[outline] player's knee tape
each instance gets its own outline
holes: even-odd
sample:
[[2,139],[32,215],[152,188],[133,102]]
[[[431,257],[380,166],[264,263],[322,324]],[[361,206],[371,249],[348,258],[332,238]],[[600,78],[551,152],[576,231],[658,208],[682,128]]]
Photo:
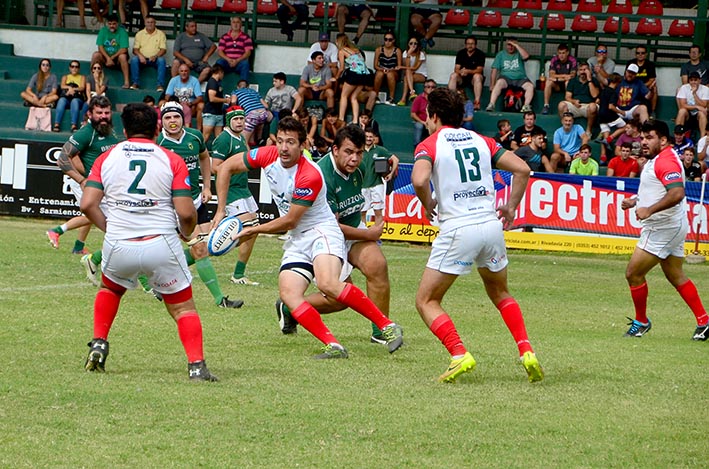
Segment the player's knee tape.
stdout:
[[255,219],[246,220],[242,220],[242,226],[245,227],[252,227],[259,226],[260,224],[260,222],[258,218],[253,218]]
[[310,284],[313,280],[314,276],[314,272],[312,264],[302,263],[289,263],[281,266],[280,271],[290,271],[295,273],[299,275],[305,279]]

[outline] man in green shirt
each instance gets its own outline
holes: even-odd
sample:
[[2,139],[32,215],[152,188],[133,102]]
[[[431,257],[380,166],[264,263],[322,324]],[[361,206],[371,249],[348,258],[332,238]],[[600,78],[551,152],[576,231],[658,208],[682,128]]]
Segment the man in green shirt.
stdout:
[[531,102],[534,96],[534,85],[528,78],[526,74],[524,62],[529,58],[530,54],[518,42],[516,37],[508,37],[505,42],[505,49],[501,51],[497,54],[491,67],[491,92],[490,101],[486,109],[487,113],[494,111],[496,102],[503,90],[511,86],[513,86],[524,89],[524,104],[521,110],[522,113],[532,110],[531,106]]
[[129,61],[128,57],[129,39],[128,33],[123,27],[118,25],[118,17],[114,14],[106,16],[106,25],[99,31],[96,42],[98,50],[93,53],[91,63],[98,62],[108,68],[120,68],[122,72],[124,79],[123,89],[129,89],[130,85],[129,80]]
[[569,174],[573,174],[585,176],[599,176],[599,165],[591,156],[591,147],[587,144],[583,144],[579,150],[579,157],[573,160],[569,170]]
[[[228,108],[226,114],[226,124],[223,131],[214,141],[212,145],[212,170],[215,175],[221,163],[236,154],[248,152],[249,148],[246,139],[242,134],[245,123],[245,110],[239,106],[235,105]],[[259,224],[258,213],[258,206],[248,187],[248,172],[232,174],[226,202],[226,216],[237,216],[244,226],[254,226]],[[256,286],[260,283],[252,281],[245,276],[245,268],[252,252],[256,237],[242,238],[238,247],[238,258],[233,274],[230,279],[231,282],[240,285],[247,285]]]
[[[376,133],[373,128],[367,127],[365,130],[365,147],[362,160],[360,167],[364,174],[364,178],[362,192],[365,198],[361,213],[362,221],[366,223],[366,214],[371,208],[374,213],[374,220],[376,224],[383,219],[383,213],[385,208],[386,186],[386,182],[390,181],[397,174],[399,160],[397,156],[393,154],[383,147],[375,144],[376,140]],[[385,162],[388,169],[388,173],[382,176],[382,173],[376,171],[375,162]]]
[[[364,201],[362,190],[365,175],[360,166],[364,152],[365,138],[364,131],[357,125],[351,124],[342,128],[336,133],[331,152],[317,162],[323,174],[327,190],[327,202],[337,218],[346,241],[348,254],[340,278],[351,282],[350,274],[353,267],[359,269],[366,278],[368,296],[385,316],[389,317],[390,289],[387,263],[379,245],[379,241],[383,228],[383,219],[368,227],[364,226],[360,215]],[[319,293],[314,293],[305,298],[321,314],[344,310],[345,306]],[[276,304],[277,312],[281,321],[281,329],[284,334],[296,332],[296,323],[290,316],[288,309],[279,300]],[[372,323],[371,343],[386,344],[381,331]]]
[[[215,270],[208,255],[208,249],[205,241],[211,227],[206,204],[211,198],[211,163],[204,139],[200,131],[192,128],[184,127],[184,112],[182,106],[175,102],[167,102],[161,108],[161,116],[163,128],[158,137],[157,144],[180,155],[186,163],[189,173],[191,191],[192,197],[198,216],[197,226],[185,251],[188,265],[195,264],[200,278],[211,293],[217,306],[227,308],[240,308],[243,304],[242,300],[230,300],[222,293]],[[199,183],[200,175],[204,183],[202,188]]]

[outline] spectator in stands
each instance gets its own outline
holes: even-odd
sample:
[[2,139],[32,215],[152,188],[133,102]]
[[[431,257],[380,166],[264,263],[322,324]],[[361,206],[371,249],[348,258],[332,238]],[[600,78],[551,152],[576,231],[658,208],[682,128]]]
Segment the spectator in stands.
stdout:
[[89,100],[96,96],[105,96],[108,88],[109,80],[105,75],[103,67],[99,61],[91,63],[91,73],[87,76],[86,85],[86,95]]
[[185,31],[177,36],[174,43],[173,50],[174,59],[172,65],[171,74],[174,78],[178,73],[179,65],[183,63],[187,64],[190,69],[198,74],[198,79],[201,84],[209,78],[211,69],[208,61],[217,48],[210,38],[197,30],[197,24],[195,20],[187,19],[185,26]]
[[614,73],[615,67],[615,63],[612,59],[608,57],[608,47],[604,44],[598,44],[595,51],[595,55],[587,60],[587,62],[592,70],[593,76],[603,88],[607,86],[610,75]]
[[338,53],[339,51],[336,44],[330,42],[330,37],[328,33],[324,32],[319,34],[318,40],[319,41],[311,45],[308,55],[308,63],[312,62],[312,54],[319,51],[323,54],[323,63],[330,68],[331,74],[334,77],[338,75]]
[[512,129],[510,121],[507,119],[501,119],[497,121],[497,126],[498,132],[494,138],[501,146],[507,150],[512,151],[512,140],[514,135],[514,131]]
[[560,168],[564,168],[576,158],[580,156],[579,152],[582,145],[587,144],[589,136],[580,125],[574,123],[574,115],[568,112],[561,116],[562,127],[558,128],[555,132],[553,138],[553,146],[554,150],[550,158],[551,172],[555,172]]
[[156,90],[160,92],[164,91],[166,80],[166,61],[164,57],[167,51],[167,42],[165,33],[156,28],[156,19],[149,15],[144,18],[145,28],[136,33],[133,50],[133,56],[130,61],[131,81],[131,89],[135,90],[140,89],[140,70],[144,67],[152,67],[157,69],[157,81]]
[[432,79],[427,79],[424,84],[424,92],[416,97],[412,105],[410,115],[413,121],[414,128],[413,143],[414,148],[426,138],[430,135],[426,127],[426,123],[428,116],[427,112],[428,100],[428,96],[437,86],[436,82]]
[[524,62],[529,58],[529,54],[518,42],[516,37],[507,37],[505,45],[505,49],[499,52],[496,56],[492,65],[491,80],[492,87],[490,101],[485,111],[491,112],[494,111],[497,100],[503,90],[510,86],[514,86],[525,89],[525,102],[520,112],[527,112],[531,110],[531,104],[534,94],[534,85],[528,78],[525,71]]
[[424,50],[435,46],[435,42],[433,38],[442,24],[443,18],[439,10],[439,4],[438,0],[412,0],[412,3],[419,5],[411,8],[410,23],[416,33],[421,39],[421,49]]
[[328,108],[333,108],[335,104],[334,93],[333,89],[334,81],[329,67],[325,66],[324,57],[324,52],[315,50],[311,55],[311,60],[305,67],[301,75],[298,92],[304,100],[325,100]]
[[545,130],[536,124],[536,113],[532,110],[523,113],[523,125],[519,126],[515,131],[510,144],[512,151],[531,143],[531,136],[536,131],[542,132],[544,136],[544,142],[542,146],[542,150],[546,151],[547,147],[547,134]]
[[702,137],[698,140],[696,148],[697,156],[698,161],[701,163],[703,172],[707,170],[707,162],[705,161],[707,157],[707,147],[709,143],[709,132]]
[[306,148],[310,149],[316,146],[318,123],[317,117],[310,115],[307,109],[304,106],[294,113],[294,117],[295,117],[299,120],[306,130]]
[[55,103],[59,98],[58,93],[58,81],[56,76],[51,71],[51,62],[49,58],[45,58],[40,60],[37,73],[33,74],[25,90],[20,93],[20,95],[24,101],[25,106],[39,107],[43,108],[54,107]]
[[[294,31],[300,28],[304,22],[308,19],[309,13],[309,9],[306,0],[280,0],[281,4],[276,13],[281,26],[281,33],[286,35],[289,42],[293,40]],[[292,23],[287,22],[291,16],[295,16],[297,18]]]
[[553,172],[550,162],[546,155],[544,153],[544,148],[546,144],[545,140],[546,134],[541,128],[537,127],[531,131],[528,144],[520,147],[513,151],[515,154],[525,161],[531,170],[537,172],[542,171]]
[[247,34],[242,31],[243,23],[241,17],[235,16],[230,19],[231,29],[221,37],[219,41],[217,52],[220,58],[216,63],[220,64],[226,73],[235,72],[239,74],[240,79],[248,82],[250,71],[249,58],[253,50],[253,44],[252,40]]
[[631,64],[626,67],[623,79],[616,89],[616,102],[610,105],[610,109],[627,121],[636,118],[642,123],[649,119],[648,108],[643,102],[651,97],[651,92],[642,81],[637,78],[639,69],[637,64]]
[[690,119],[696,120],[701,138],[705,135],[708,121],[707,115],[709,104],[709,88],[701,83],[701,78],[700,73],[696,71],[692,71],[689,75],[687,83],[680,86],[677,93],[678,112],[674,122],[679,125],[686,125]]
[[[102,5],[100,7],[97,0],[90,0],[91,8],[94,14],[96,23],[101,24],[104,22],[104,16],[108,10],[108,2],[104,0],[100,0]],[[56,27],[59,28],[64,27],[64,18],[63,13],[65,2],[65,0],[57,0],[56,3],[57,12],[56,23]],[[76,1],[79,13],[80,28],[85,29],[87,28],[85,20],[85,1]]]
[[353,43],[357,44],[364,33],[371,18],[373,18],[374,14],[372,10],[364,1],[360,1],[353,4],[342,4],[338,5],[336,17],[337,17],[338,31],[341,35],[345,33],[345,26],[349,18],[360,18],[360,22]]
[[612,141],[624,132],[626,124],[624,119],[618,115],[614,107],[610,106],[617,101],[616,89],[622,80],[621,74],[613,73],[607,77],[607,86],[602,89],[599,98],[599,109],[598,114],[601,132],[595,141],[601,144],[601,164],[605,163],[616,154],[612,146]]
[[373,86],[373,77],[366,65],[363,52],[356,46],[352,43],[346,35],[342,35],[337,38],[338,54],[338,67],[340,75],[337,77],[342,84],[339,111],[339,119],[345,121],[346,113],[349,103],[352,107],[352,122],[357,124],[359,116],[359,105],[358,96],[364,86]]
[[645,84],[650,93],[644,100],[650,114],[654,114],[657,104],[658,94],[656,80],[656,67],[654,63],[647,58],[647,47],[643,45],[635,47],[635,58],[628,61],[627,65],[628,67],[632,64],[637,66],[636,77]]
[[640,169],[635,158],[632,157],[632,149],[633,145],[629,142],[625,142],[622,146],[620,151],[620,155],[612,158],[608,164],[606,176],[623,177],[628,177],[633,178],[638,176]]
[[373,113],[370,109],[365,109],[360,113],[359,120],[358,124],[366,134],[367,129],[371,129],[374,134],[376,140],[375,144],[384,147],[382,136],[381,138],[379,123],[373,119]]
[[592,151],[590,145],[583,143],[579,149],[578,157],[572,161],[569,171],[569,174],[575,174],[585,176],[599,176],[599,166],[595,159],[591,158],[591,153]]
[[265,99],[266,106],[272,113],[276,120],[280,120],[279,113],[280,111],[287,108],[293,111],[297,111],[303,103],[303,98],[295,88],[286,84],[287,78],[285,72],[278,72],[273,75],[272,85],[274,86],[268,90]]
[[591,70],[587,63],[583,63],[578,66],[578,74],[568,81],[566,85],[565,98],[558,106],[559,115],[569,111],[575,118],[582,117],[587,119],[586,133],[590,136],[598,113],[598,106],[596,103],[600,93],[600,85],[592,76]]
[[700,78],[700,83],[703,85],[709,85],[709,63],[703,59],[700,45],[693,44],[689,49],[689,61],[683,64],[680,71],[681,81],[683,85],[688,84],[691,73],[694,72],[698,74]]
[[384,43],[375,50],[374,65],[375,72],[374,85],[374,91],[378,94],[384,80],[386,80],[388,87],[388,97],[386,104],[395,105],[395,90],[402,64],[402,50],[396,46],[395,40],[395,36],[393,32],[387,32],[384,36]]
[[426,61],[426,53],[421,49],[419,40],[413,37],[408,40],[408,49],[402,53],[402,65],[400,68],[403,72],[403,85],[402,96],[397,105],[404,106],[408,97],[409,101],[416,99],[415,83],[425,82],[428,76]]
[[545,115],[549,113],[550,103],[552,92],[566,92],[567,86],[570,80],[576,77],[578,65],[576,59],[570,55],[570,50],[567,44],[562,43],[558,46],[556,55],[550,60],[549,71],[549,77],[545,80],[544,95],[544,103],[542,113]]
[[620,153],[623,143],[630,142],[632,147],[631,155],[636,157],[642,153],[641,142],[642,138],[640,133],[641,123],[636,119],[631,119],[626,125],[623,132],[617,140],[614,153],[617,157]]
[[200,85],[196,77],[190,75],[190,68],[185,64],[181,64],[178,70],[179,74],[171,79],[165,92],[165,101],[170,101],[174,97],[182,105],[184,116],[184,127],[191,127],[192,116],[196,116],[197,120],[197,128],[202,130],[202,116],[204,105],[204,100]]
[[681,157],[683,163],[685,178],[686,181],[701,181],[701,177],[702,173],[701,164],[696,161],[695,154],[695,148],[692,146],[686,148],[680,153],[677,154],[682,156]]
[[104,67],[111,68],[120,68],[123,74],[124,82],[122,88],[127,90],[130,86],[129,79],[129,62],[128,55],[129,39],[128,32],[118,24],[118,18],[113,14],[106,16],[106,25],[102,27],[98,34],[96,43],[98,50],[93,53],[91,62],[100,62]]
[[[262,144],[261,139],[264,124],[268,123],[273,119],[273,115],[267,108],[266,103],[261,97],[258,92],[250,88],[248,82],[244,80],[240,80],[237,85],[237,89],[232,92],[230,98],[232,106],[237,104],[243,108],[246,114],[245,124],[243,132],[244,137],[249,145],[253,147]],[[251,140],[252,134],[254,138],[253,143]]]
[[140,4],[139,5],[140,13],[140,17],[143,21],[149,14],[151,6],[152,8],[155,4],[155,0],[118,0],[118,4],[117,8],[120,19],[122,25],[127,26],[128,24],[126,16],[128,6],[134,8],[136,3]]
[[58,91],[60,96],[56,105],[56,111],[55,122],[52,130],[58,133],[61,129],[61,122],[68,105],[70,109],[71,119],[71,131],[72,133],[79,129],[81,123],[85,118],[88,107],[86,93],[86,77],[80,73],[80,62],[72,60],[69,66],[69,73],[62,77],[60,86]]
[[687,135],[687,130],[684,126],[680,125],[676,125],[674,129],[673,142],[672,141],[673,148],[678,155],[682,155],[685,149],[695,147],[694,143]]
[[229,96],[224,96],[222,82],[224,75],[224,71],[220,65],[216,64],[210,68],[211,75],[207,82],[205,92],[205,101],[203,111],[203,133],[205,142],[207,143],[213,131],[215,138],[219,136],[223,129],[224,125],[225,105],[228,105],[230,101]]
[[323,139],[319,136],[316,136],[315,139],[314,147],[312,151],[312,158],[314,162],[318,161],[328,154],[331,150],[331,146]]
[[337,110],[334,108],[328,108],[325,113],[320,133],[320,137],[327,142],[330,146],[333,144],[335,136],[338,130],[346,126],[346,122],[343,120],[338,118]]
[[474,110],[480,110],[481,105],[480,103],[484,80],[484,69],[486,57],[485,53],[481,50],[477,48],[477,38],[472,35],[465,38],[465,47],[457,52],[455,62],[454,71],[450,76],[448,86],[450,90],[455,90],[459,87],[467,87],[473,89],[474,99]]
[[474,117],[474,105],[472,100],[468,97],[466,92],[464,88],[461,88],[455,91],[460,95],[462,100],[464,103],[464,110],[463,119],[461,127],[474,132],[475,128],[473,121]]

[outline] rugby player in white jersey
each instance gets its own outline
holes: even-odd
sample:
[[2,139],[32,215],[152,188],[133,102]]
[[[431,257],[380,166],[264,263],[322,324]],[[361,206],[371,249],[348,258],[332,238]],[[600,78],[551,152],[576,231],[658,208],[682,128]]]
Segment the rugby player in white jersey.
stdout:
[[[417,146],[412,177],[413,186],[429,220],[438,217],[440,231],[433,243],[431,253],[420,283],[416,298],[416,306],[424,322],[443,344],[451,355],[450,365],[439,381],[452,382],[461,374],[474,368],[477,363],[463,344],[453,322],[441,305],[443,297],[458,277],[469,273],[476,266],[490,299],[499,311],[518,347],[521,362],[531,382],[543,380],[543,372],[529,341],[520,307],[507,289],[507,257],[503,229],[513,223],[516,209],[525,192],[530,172],[527,164],[513,153],[502,148],[495,140],[460,127],[464,112],[464,103],[458,94],[445,88],[438,88],[429,94],[426,123],[430,136]],[[495,208],[495,191],[492,169],[493,160],[497,168],[509,171],[513,174],[513,183],[507,204]],[[435,200],[429,186],[432,181],[435,192]]]
[[153,143],[157,132],[157,114],[153,107],[141,103],[127,105],[121,116],[127,140],[118,144],[97,159],[86,182],[80,208],[90,221],[104,232],[101,284],[94,303],[94,332],[85,366],[86,371],[105,371],[105,362],[109,352],[108,335],[124,293],[139,284],[137,278],[141,274],[146,275],[150,286],[163,297],[168,313],[176,320],[179,336],[188,358],[188,375],[191,380],[218,381],[207,369],[204,359],[201,321],[192,298],[191,277],[181,246],[180,237],[187,239],[196,226],[197,214],[191,199],[188,172],[184,160],[178,155]]

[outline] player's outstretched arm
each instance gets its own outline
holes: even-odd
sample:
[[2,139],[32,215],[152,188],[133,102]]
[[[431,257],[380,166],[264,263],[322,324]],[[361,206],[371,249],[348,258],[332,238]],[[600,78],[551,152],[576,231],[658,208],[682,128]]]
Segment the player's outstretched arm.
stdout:
[[510,171],[513,175],[511,192],[507,203],[498,208],[499,216],[502,221],[505,228],[510,227],[514,221],[515,211],[525,193],[530,175],[530,170],[527,164],[512,151],[506,151],[498,160],[496,164],[499,169]]

